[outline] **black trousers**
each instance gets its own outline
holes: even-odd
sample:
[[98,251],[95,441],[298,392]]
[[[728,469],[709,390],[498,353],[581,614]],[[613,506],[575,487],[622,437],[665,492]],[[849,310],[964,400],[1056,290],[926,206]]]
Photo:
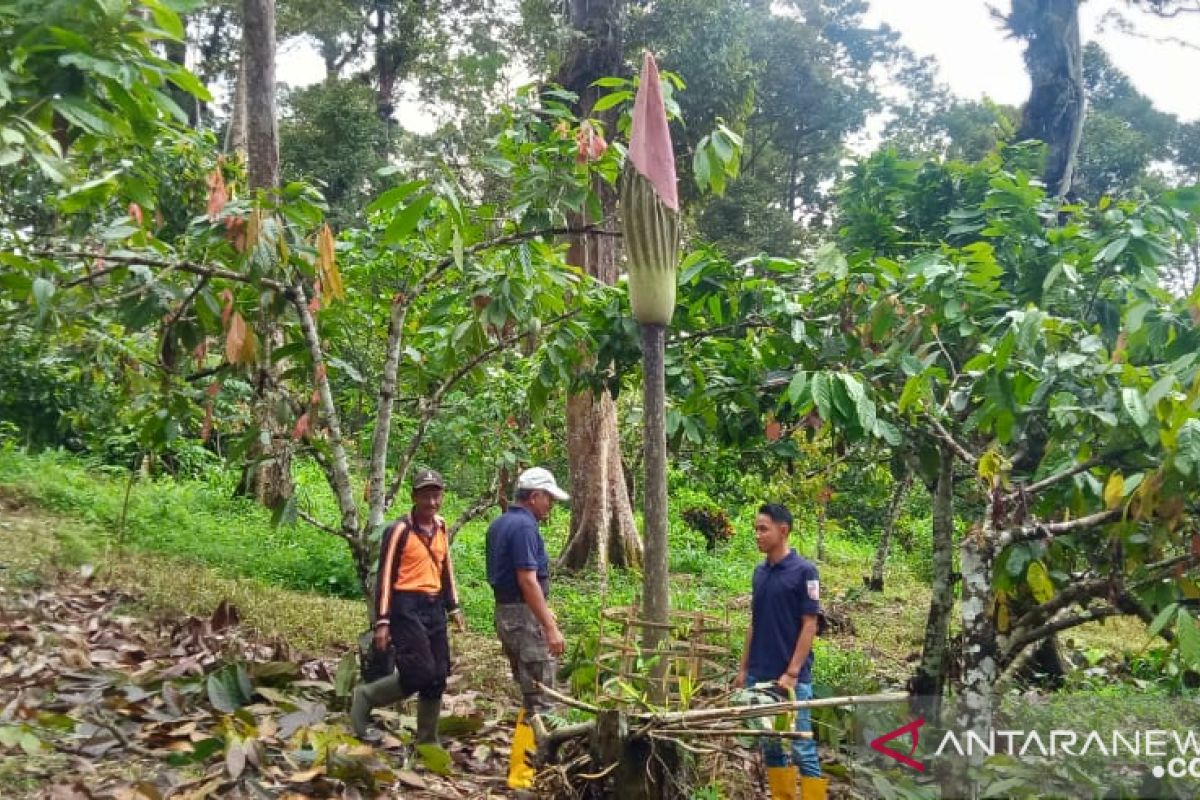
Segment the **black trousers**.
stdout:
[[440,698],[444,692],[449,671],[449,649],[445,606],[442,597],[409,592],[396,592],[390,616],[390,629],[401,690],[407,696],[415,692],[422,698],[433,699]]

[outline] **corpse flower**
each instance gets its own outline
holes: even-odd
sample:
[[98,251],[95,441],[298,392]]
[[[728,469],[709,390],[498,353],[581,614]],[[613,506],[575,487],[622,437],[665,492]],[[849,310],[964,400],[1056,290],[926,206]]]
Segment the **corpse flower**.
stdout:
[[646,52],[639,86],[635,101],[628,158],[622,178],[621,199],[621,219],[628,265],[630,302],[635,320],[642,325],[668,325],[675,307],[679,210],[674,157],[657,65],[652,55]]

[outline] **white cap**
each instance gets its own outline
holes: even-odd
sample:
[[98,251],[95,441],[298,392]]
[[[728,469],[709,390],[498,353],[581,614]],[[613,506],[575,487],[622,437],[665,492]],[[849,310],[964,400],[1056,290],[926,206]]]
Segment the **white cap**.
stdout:
[[545,491],[559,501],[568,501],[571,497],[558,486],[553,475],[549,470],[539,467],[533,467],[522,472],[518,478],[517,485],[517,490],[538,490]]

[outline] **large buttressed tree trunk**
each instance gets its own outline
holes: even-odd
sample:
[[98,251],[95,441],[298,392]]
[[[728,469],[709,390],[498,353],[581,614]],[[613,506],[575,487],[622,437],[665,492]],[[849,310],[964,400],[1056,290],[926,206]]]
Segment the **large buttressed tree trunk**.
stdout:
[[[592,561],[602,570],[608,565],[631,566],[641,564],[642,552],[622,464],[615,404],[607,390],[598,395],[586,390],[567,399],[568,454],[572,488],[571,535],[558,562],[566,569],[580,569]],[[579,117],[588,118],[601,90],[591,84],[598,78],[618,73],[622,67],[619,19],[623,0],[569,0],[570,25],[578,35],[556,81],[579,96]],[[617,238],[605,235],[577,235],[572,238],[567,260],[593,277],[611,286],[619,276]],[[616,212],[616,193],[611,187],[598,181],[595,187],[601,197],[604,220],[592,220],[584,212],[569,220],[574,229],[611,220]],[[610,136],[615,123],[614,111],[597,115]]]
[[[243,0],[243,37],[242,71],[246,114],[245,121],[248,185],[252,193],[275,194],[280,182],[280,167],[275,95],[276,83],[275,56],[276,43],[275,0]],[[265,345],[257,376],[254,416],[261,438],[250,450],[239,491],[269,507],[275,508],[292,496],[294,489],[290,469],[291,448],[286,422],[278,418],[279,409],[286,408],[278,382],[278,370],[271,362],[271,350],[283,343],[281,329],[263,314],[259,322]]]
[[1079,23],[1079,0],[1014,0],[1007,24],[1014,35],[1026,41],[1025,62],[1032,84],[1031,94],[1025,108],[1018,139],[1038,139],[1047,145],[1047,159],[1043,177],[1050,195],[1064,198],[1071,189],[1074,163],[1082,134],[1085,106],[1082,52]]

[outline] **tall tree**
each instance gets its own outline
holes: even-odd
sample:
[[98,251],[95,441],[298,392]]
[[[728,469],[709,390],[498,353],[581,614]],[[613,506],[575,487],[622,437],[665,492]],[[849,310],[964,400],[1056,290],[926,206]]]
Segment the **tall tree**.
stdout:
[[1053,197],[1066,197],[1072,186],[1074,164],[1083,131],[1085,100],[1082,51],[1079,21],[1079,0],[1015,0],[1005,22],[1012,34],[1026,42],[1024,61],[1032,83],[1031,93],[1025,107],[1018,138],[1039,140],[1045,143],[1047,151],[1043,177]]
[[[608,389],[585,390],[567,398],[568,452],[572,494],[570,536],[558,563],[568,569],[580,569],[593,560],[601,572],[609,565],[633,566],[641,563],[642,551],[625,479],[615,405]],[[587,160],[600,145],[602,132],[615,129],[616,109],[592,113],[602,90],[594,85],[596,80],[622,72],[621,19],[623,0],[571,0],[568,7],[570,26],[576,33],[570,52],[557,75],[557,82],[577,96],[577,114],[582,121],[594,116],[601,127],[596,131],[585,121],[579,145],[581,158]],[[619,275],[617,239],[612,236],[572,235],[567,260],[607,286],[615,284]],[[596,176],[591,187],[600,199],[598,220],[590,217],[587,204],[569,217],[570,228],[582,229],[590,225],[611,225],[616,213],[617,199],[615,189]]]
[[[244,85],[248,185],[252,193],[260,193],[254,201],[268,205],[275,201],[280,179],[279,141],[276,108],[276,79],[275,57],[276,43],[275,0],[243,0],[243,56],[241,69]],[[292,496],[294,488],[291,472],[291,440],[281,409],[287,409],[279,387],[278,366],[272,361],[272,351],[283,343],[281,329],[275,320],[260,307],[257,321],[264,347],[256,375],[254,418],[261,435],[248,452],[248,461],[239,490],[269,507],[278,508]]]

